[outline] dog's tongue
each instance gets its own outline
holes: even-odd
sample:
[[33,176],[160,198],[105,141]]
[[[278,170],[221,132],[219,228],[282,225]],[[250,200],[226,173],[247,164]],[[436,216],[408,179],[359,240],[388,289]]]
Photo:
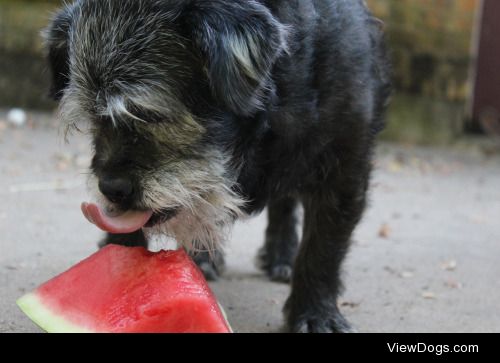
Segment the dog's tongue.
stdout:
[[104,231],[115,234],[125,234],[135,232],[144,226],[152,216],[152,211],[129,211],[116,216],[111,216],[101,209],[97,204],[91,203],[82,203],[81,209],[85,217],[92,223]]

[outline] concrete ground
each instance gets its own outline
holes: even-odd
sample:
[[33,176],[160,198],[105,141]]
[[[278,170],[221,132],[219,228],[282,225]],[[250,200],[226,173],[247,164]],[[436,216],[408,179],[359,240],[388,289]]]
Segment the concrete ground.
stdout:
[[[500,155],[486,150],[455,148],[449,149],[404,147],[384,144],[379,147],[369,209],[354,236],[354,243],[344,268],[346,290],[341,301],[341,309],[358,330],[364,332],[500,332]],[[65,145],[63,135],[50,115],[32,116],[28,124],[20,128],[10,126],[0,112],[0,273],[0,332],[39,332],[38,328],[18,310],[15,304],[17,298],[94,252],[101,233],[83,218],[79,209],[80,202],[86,199],[85,169],[89,162],[88,141],[85,135],[75,134]],[[277,332],[282,324],[281,308],[290,288],[286,285],[269,282],[254,265],[254,256],[263,239],[266,217],[262,215],[237,225],[227,248],[228,269],[223,279],[211,285],[227,312],[230,323],[237,332]]]

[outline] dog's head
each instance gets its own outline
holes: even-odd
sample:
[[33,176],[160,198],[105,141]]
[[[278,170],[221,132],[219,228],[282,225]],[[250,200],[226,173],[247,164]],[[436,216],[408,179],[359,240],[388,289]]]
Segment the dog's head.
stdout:
[[234,139],[242,119],[247,119],[263,108],[274,87],[270,76],[272,65],[285,48],[286,30],[263,5],[255,1],[195,0],[187,1],[161,0],[80,0],[60,11],[46,31],[47,50],[53,77],[52,96],[61,101],[61,116],[70,125],[85,122],[90,126],[94,148],[91,183],[100,197],[99,204],[83,205],[84,214],[103,229],[116,233],[125,233],[144,225],[159,228],[187,246],[194,242],[211,244],[220,240],[225,226],[239,214],[243,201],[235,191],[239,159],[233,154]]

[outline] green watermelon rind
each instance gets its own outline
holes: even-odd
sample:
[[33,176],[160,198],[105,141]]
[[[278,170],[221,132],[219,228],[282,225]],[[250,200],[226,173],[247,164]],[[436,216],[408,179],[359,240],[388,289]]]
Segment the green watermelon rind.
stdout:
[[51,311],[41,300],[35,293],[28,293],[16,301],[16,303],[21,310],[34,322],[43,330],[50,333],[91,333],[92,331],[83,328],[67,321],[67,320]]
[[[37,325],[43,330],[49,333],[92,333],[92,331],[71,323],[62,317],[56,314],[43,304],[43,303],[35,293],[28,293],[16,301],[16,303],[21,310]],[[230,333],[234,332],[229,324],[226,313],[222,306],[218,302],[218,305]]]
[[222,306],[219,302],[217,302],[219,309],[229,330],[230,333],[234,333],[234,332],[230,324],[226,313]]

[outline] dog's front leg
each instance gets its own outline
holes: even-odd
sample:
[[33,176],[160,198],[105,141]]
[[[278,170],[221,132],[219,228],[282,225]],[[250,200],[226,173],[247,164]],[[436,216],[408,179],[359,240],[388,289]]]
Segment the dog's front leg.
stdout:
[[264,246],[260,249],[257,258],[257,263],[259,267],[265,271],[271,280],[279,282],[290,282],[293,267],[299,243],[299,236],[297,230],[298,218],[297,214],[298,202],[295,197],[288,196],[280,198],[272,198],[268,204],[268,226],[266,230],[265,242]]
[[189,252],[194,261],[198,266],[203,273],[205,277],[208,281],[216,281],[221,276],[225,269],[225,265],[224,252],[217,250],[215,250],[210,252],[206,251],[195,251]]
[[[351,234],[361,215],[364,207],[366,187],[362,185],[357,186],[350,183],[341,190],[319,190],[304,196],[304,227],[303,238],[294,268],[292,283],[292,290],[284,309],[288,327],[293,332],[351,332],[351,327],[339,311],[337,304],[337,299],[342,287],[340,276],[341,264],[348,249]],[[324,183],[330,188],[334,187],[335,183]]]

